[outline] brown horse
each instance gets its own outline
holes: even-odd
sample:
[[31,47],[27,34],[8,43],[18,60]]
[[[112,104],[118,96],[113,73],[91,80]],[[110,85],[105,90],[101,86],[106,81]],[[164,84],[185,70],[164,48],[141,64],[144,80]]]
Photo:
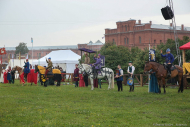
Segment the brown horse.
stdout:
[[[165,86],[166,84],[165,79],[167,79],[167,71],[164,66],[165,65],[160,64],[156,62],[146,62],[144,69],[144,73],[150,72],[151,68],[152,70],[152,71],[156,73],[156,76],[158,81],[159,89],[160,90],[159,93],[161,93],[161,84],[162,84],[164,89],[164,93],[166,93]],[[177,68],[172,71],[171,72],[171,77],[169,78],[174,78],[178,81],[179,85],[179,86],[178,92],[181,92],[179,91],[183,92],[183,70],[180,66],[176,65],[174,66]]]

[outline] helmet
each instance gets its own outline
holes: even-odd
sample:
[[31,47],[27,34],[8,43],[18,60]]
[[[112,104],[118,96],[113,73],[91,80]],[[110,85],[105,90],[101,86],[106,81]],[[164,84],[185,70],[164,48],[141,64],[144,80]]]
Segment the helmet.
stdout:
[[169,48],[165,51],[167,52],[170,52],[171,50]]
[[47,58],[50,59],[51,59],[51,57]]

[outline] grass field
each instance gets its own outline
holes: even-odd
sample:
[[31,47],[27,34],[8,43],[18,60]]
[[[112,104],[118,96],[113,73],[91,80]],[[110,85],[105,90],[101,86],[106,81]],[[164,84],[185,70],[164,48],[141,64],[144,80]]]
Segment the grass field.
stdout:
[[27,126],[52,127],[56,126],[75,127],[137,127],[169,126],[190,126],[190,90],[184,90],[184,93],[177,94],[177,89],[166,88],[166,94],[158,94],[148,93],[148,87],[135,87],[135,92],[128,93],[129,87],[125,85],[123,92],[117,92],[117,86],[112,90],[107,91],[107,85],[104,84],[102,89],[97,89],[97,88],[93,91],[90,90],[90,87],[86,88],[76,88],[72,85],[63,85],[59,87],[53,86],[43,87],[39,85],[38,86],[30,85],[26,86],[22,86],[18,84],[0,84],[0,127],[12,127],[19,126],[17,127]]

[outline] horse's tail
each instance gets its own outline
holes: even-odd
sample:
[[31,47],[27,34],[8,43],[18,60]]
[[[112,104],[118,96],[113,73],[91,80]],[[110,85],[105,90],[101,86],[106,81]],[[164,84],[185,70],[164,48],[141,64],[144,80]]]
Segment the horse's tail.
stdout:
[[112,72],[111,77],[111,88],[114,88],[114,72]]

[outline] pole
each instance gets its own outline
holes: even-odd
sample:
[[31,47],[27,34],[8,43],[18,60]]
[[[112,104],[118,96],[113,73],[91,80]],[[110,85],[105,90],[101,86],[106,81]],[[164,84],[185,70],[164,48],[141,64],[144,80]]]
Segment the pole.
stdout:
[[33,61],[33,41],[32,43],[32,63]]
[[[149,83],[148,88],[148,93],[150,90],[150,74],[148,74],[148,85]],[[150,51],[150,39],[149,41],[149,53]]]

